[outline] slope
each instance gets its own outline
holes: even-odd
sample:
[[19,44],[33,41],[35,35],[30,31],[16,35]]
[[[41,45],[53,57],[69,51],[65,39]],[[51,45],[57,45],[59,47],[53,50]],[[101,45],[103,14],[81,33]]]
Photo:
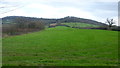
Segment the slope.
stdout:
[[117,44],[118,46],[118,33],[114,31],[97,30],[81,29],[77,29],[59,26],[58,27],[52,28],[47,29],[43,31],[26,34],[18,36],[3,38],[3,66],[20,66],[18,65],[25,66],[116,66],[118,62],[118,52],[117,48],[118,50]]

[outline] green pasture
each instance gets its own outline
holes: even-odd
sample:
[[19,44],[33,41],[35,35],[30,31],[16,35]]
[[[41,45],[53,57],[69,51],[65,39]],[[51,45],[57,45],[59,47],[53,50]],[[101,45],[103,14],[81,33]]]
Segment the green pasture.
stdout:
[[81,23],[77,22],[76,23],[70,22],[72,23],[61,23],[72,27],[100,27],[97,25],[89,24],[85,23]]
[[2,39],[2,44],[3,44],[2,48],[3,52],[3,66],[116,66],[118,62],[118,32],[116,31],[99,30],[83,29],[78,29],[60,26],[58,26],[54,28],[49,28],[42,31],[25,34],[16,36],[6,37]]

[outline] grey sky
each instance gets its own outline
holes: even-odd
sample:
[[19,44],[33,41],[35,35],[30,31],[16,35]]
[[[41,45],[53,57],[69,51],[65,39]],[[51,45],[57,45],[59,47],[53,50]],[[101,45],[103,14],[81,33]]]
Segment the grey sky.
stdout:
[[37,17],[42,18],[40,17],[47,18],[61,18],[67,16],[73,16],[83,18],[90,19],[102,22],[105,22],[106,20],[106,18],[112,18],[116,20],[117,22],[118,10],[118,0],[88,0],[90,1],[86,0],[4,0],[4,5],[2,2],[3,0],[1,0],[0,4],[0,8],[2,6],[11,6],[12,3],[12,7],[14,3],[15,7],[0,9],[1,10],[0,13],[14,9],[16,9],[16,10],[8,12],[8,13],[1,14],[1,17],[10,16],[24,16]]

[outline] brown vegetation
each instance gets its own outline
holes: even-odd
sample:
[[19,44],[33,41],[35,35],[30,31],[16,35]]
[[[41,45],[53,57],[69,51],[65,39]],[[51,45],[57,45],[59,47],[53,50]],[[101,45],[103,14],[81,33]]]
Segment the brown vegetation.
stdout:
[[3,24],[2,27],[3,37],[7,35],[7,36],[12,35],[18,35],[26,33],[31,32],[42,30],[45,28],[44,25],[44,23],[40,21],[32,21],[22,18],[18,18],[14,20],[14,23],[10,24]]

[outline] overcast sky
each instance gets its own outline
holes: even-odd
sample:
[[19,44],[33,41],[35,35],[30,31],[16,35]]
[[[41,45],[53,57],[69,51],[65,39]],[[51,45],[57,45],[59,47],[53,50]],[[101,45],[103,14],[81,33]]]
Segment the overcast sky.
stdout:
[[[0,0],[0,15],[1,19],[2,17],[11,16],[22,16],[35,17],[42,18],[40,17],[45,18],[62,18],[68,16],[73,16],[83,18],[95,20],[101,22],[105,22],[107,18],[113,18],[117,23],[118,15],[118,0]],[[1,8],[2,7],[3,7],[6,6],[6,8]]]

